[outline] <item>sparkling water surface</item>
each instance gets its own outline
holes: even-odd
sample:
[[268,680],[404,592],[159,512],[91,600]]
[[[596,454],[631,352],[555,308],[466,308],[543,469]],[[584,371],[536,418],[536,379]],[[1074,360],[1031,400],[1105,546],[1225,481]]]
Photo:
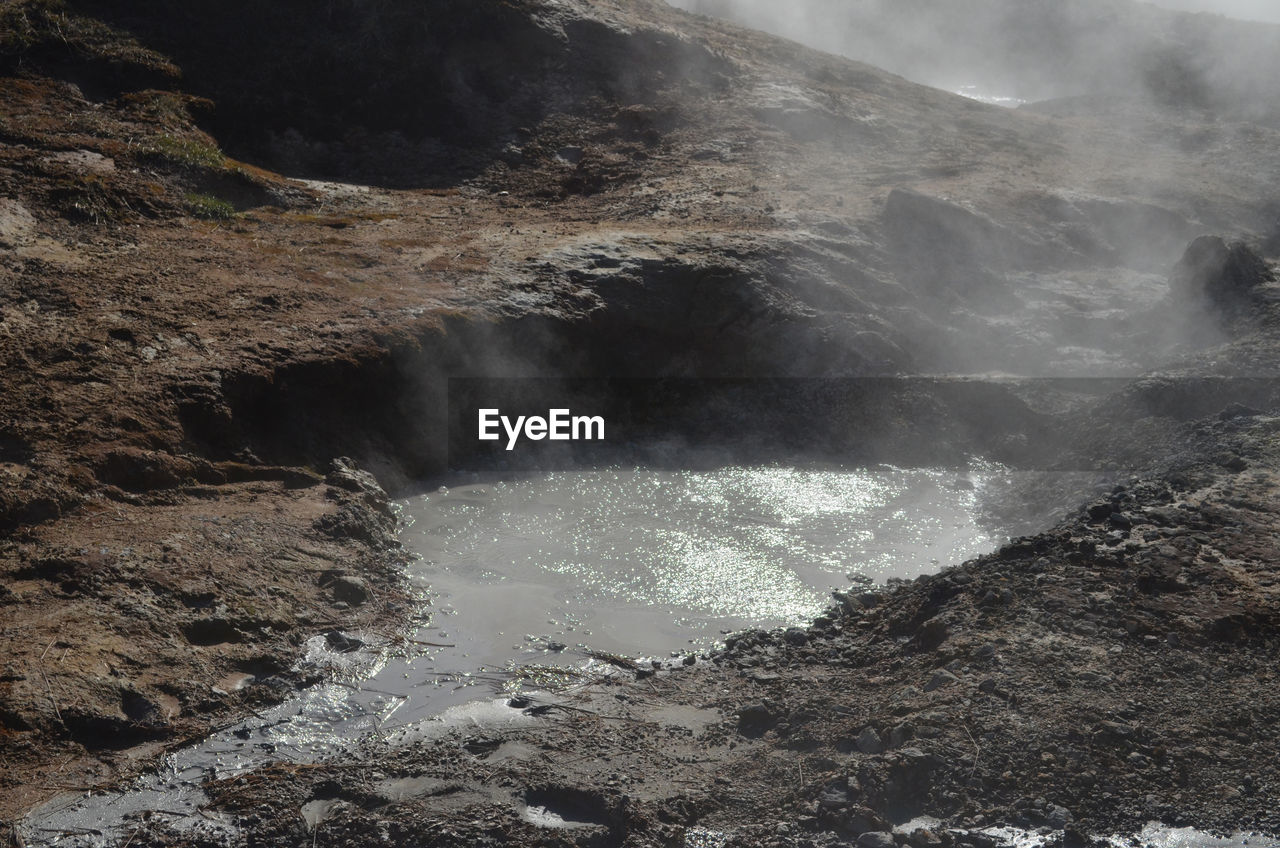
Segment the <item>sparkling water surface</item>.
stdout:
[[[872,581],[912,577],[993,548],[997,540],[975,520],[978,491],[994,471],[732,467],[709,471],[631,469],[555,472],[537,476],[444,488],[404,502],[404,515],[412,524],[401,537],[408,548],[422,557],[412,571],[441,595],[442,608],[454,611],[482,586],[521,587],[503,621],[524,620],[522,613],[538,605],[538,614],[527,616],[527,628],[554,621],[558,635],[579,624],[606,650],[662,652],[679,648],[691,634],[673,644],[674,627],[693,629],[804,623],[830,603],[830,589],[849,586],[850,577]],[[628,630],[613,618],[631,611],[669,619],[653,633]],[[488,590],[481,593],[500,604],[506,593]]]

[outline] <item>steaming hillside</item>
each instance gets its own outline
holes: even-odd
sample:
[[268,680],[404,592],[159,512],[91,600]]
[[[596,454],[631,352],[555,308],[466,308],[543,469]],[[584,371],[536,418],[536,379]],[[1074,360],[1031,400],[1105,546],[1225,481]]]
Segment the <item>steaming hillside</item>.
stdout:
[[[1131,827],[1155,816],[1215,826],[1266,822],[1279,759],[1275,738],[1234,731],[1273,720],[1274,534],[1277,285],[1279,137],[1272,115],[1270,31],[1132,6],[1019,4],[1051,16],[1028,18],[1006,6],[889,4],[855,30],[906,45],[928,71],[1029,80],[1028,96],[1143,90],[1145,100],[1006,111],[911,82],[886,70],[647,0],[345,0],[269,3],[16,0],[0,6],[0,597],[9,653],[0,674],[0,840],[18,841],[12,821],[60,791],[119,782],[173,746],[284,700],[323,675],[301,655],[396,644],[406,622],[426,612],[406,583],[388,496],[479,448],[450,451],[447,386],[453,377],[565,377],[589,381],[611,413],[662,401],[671,442],[754,422],[747,461],[999,462],[1044,468],[1127,467],[1148,476],[1093,499],[1043,487],[1010,507],[1044,527],[1047,503],[1065,523],[958,570],[898,589],[847,596],[809,630],[748,636],[679,676],[630,665],[609,710],[651,697],[636,715],[537,705],[514,725],[391,751],[370,739],[367,760],[207,780],[208,804],[262,844],[485,844],[696,844],[707,821],[745,844],[823,844],[883,830],[906,807],[950,821],[972,845],[982,822],[1064,823],[1060,802],[1093,828]],[[131,844],[216,844],[239,836],[173,834],[161,813],[110,839]],[[911,12],[975,38],[943,50],[903,23]],[[969,380],[988,376],[1136,378],[1132,382]],[[1249,685],[1200,686],[1234,668]],[[1136,703],[1180,705],[1151,716]],[[1107,55],[1077,52],[1092,37]]]
[[960,2],[865,0],[816,0],[782,5],[754,0],[685,0],[676,4],[694,11],[729,18],[894,71],[915,80],[951,90],[965,85],[1030,101],[1083,95],[1140,98],[1166,108],[1201,110],[1221,116],[1275,123],[1280,113],[1280,101],[1272,82],[1280,72],[1280,26],[1230,20],[1219,15],[1179,13],[1134,0],[1089,0],[1067,3],[1030,0],[964,0]]

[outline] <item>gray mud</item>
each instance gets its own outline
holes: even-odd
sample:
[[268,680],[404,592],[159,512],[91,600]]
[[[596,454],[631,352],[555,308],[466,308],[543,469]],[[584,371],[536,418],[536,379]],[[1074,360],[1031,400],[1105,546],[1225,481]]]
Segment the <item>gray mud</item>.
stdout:
[[422,558],[410,570],[434,594],[436,619],[425,640],[457,644],[457,650],[434,654],[438,667],[501,666],[551,644],[629,655],[663,655],[705,646],[723,633],[748,627],[799,626],[818,615],[830,602],[830,590],[846,588],[851,580],[868,583],[911,578],[995,547],[999,533],[979,523],[979,501],[984,491],[1004,476],[998,468],[967,469],[802,469],[782,467],[731,467],[708,471],[610,470],[565,472],[444,488],[404,502],[405,546]]

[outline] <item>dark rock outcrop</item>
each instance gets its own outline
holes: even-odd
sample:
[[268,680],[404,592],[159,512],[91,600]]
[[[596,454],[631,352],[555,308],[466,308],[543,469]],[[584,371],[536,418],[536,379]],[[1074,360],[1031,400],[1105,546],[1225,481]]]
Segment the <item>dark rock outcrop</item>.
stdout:
[[1249,246],[1239,241],[1228,242],[1217,236],[1202,236],[1191,242],[1170,276],[1170,292],[1175,299],[1192,304],[1202,304],[1216,311],[1222,318],[1233,319],[1245,316],[1250,310],[1253,291],[1261,284],[1275,280],[1274,272]]

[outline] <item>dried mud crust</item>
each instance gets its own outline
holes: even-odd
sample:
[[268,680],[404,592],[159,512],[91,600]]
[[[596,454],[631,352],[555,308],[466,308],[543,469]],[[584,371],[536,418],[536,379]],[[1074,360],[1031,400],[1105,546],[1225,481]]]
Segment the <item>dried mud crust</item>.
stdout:
[[[1274,664],[1280,596],[1272,566],[1280,488],[1280,418],[1235,418],[1203,434],[1204,444],[1234,436],[1250,445],[1247,469],[1232,470],[1186,457],[1166,474],[1121,485],[1048,532],[1016,540],[997,552],[891,590],[847,596],[808,629],[749,633],[730,638],[726,649],[688,664],[624,671],[572,692],[511,706],[538,716],[532,725],[510,730],[463,728],[431,741],[370,742],[343,762],[276,766],[206,784],[214,810],[232,814],[252,844],[407,845],[688,845],[703,840],[731,846],[843,844],[924,814],[942,823],[910,836],[912,845],[992,845],[983,827],[1049,828],[1066,844],[1084,844],[1092,835],[1137,832],[1148,820],[1227,831],[1280,829],[1273,801],[1280,784],[1280,751],[1269,729],[1280,716]],[[199,844],[143,825],[134,844]],[[307,822],[298,811],[318,802],[324,814]]]

